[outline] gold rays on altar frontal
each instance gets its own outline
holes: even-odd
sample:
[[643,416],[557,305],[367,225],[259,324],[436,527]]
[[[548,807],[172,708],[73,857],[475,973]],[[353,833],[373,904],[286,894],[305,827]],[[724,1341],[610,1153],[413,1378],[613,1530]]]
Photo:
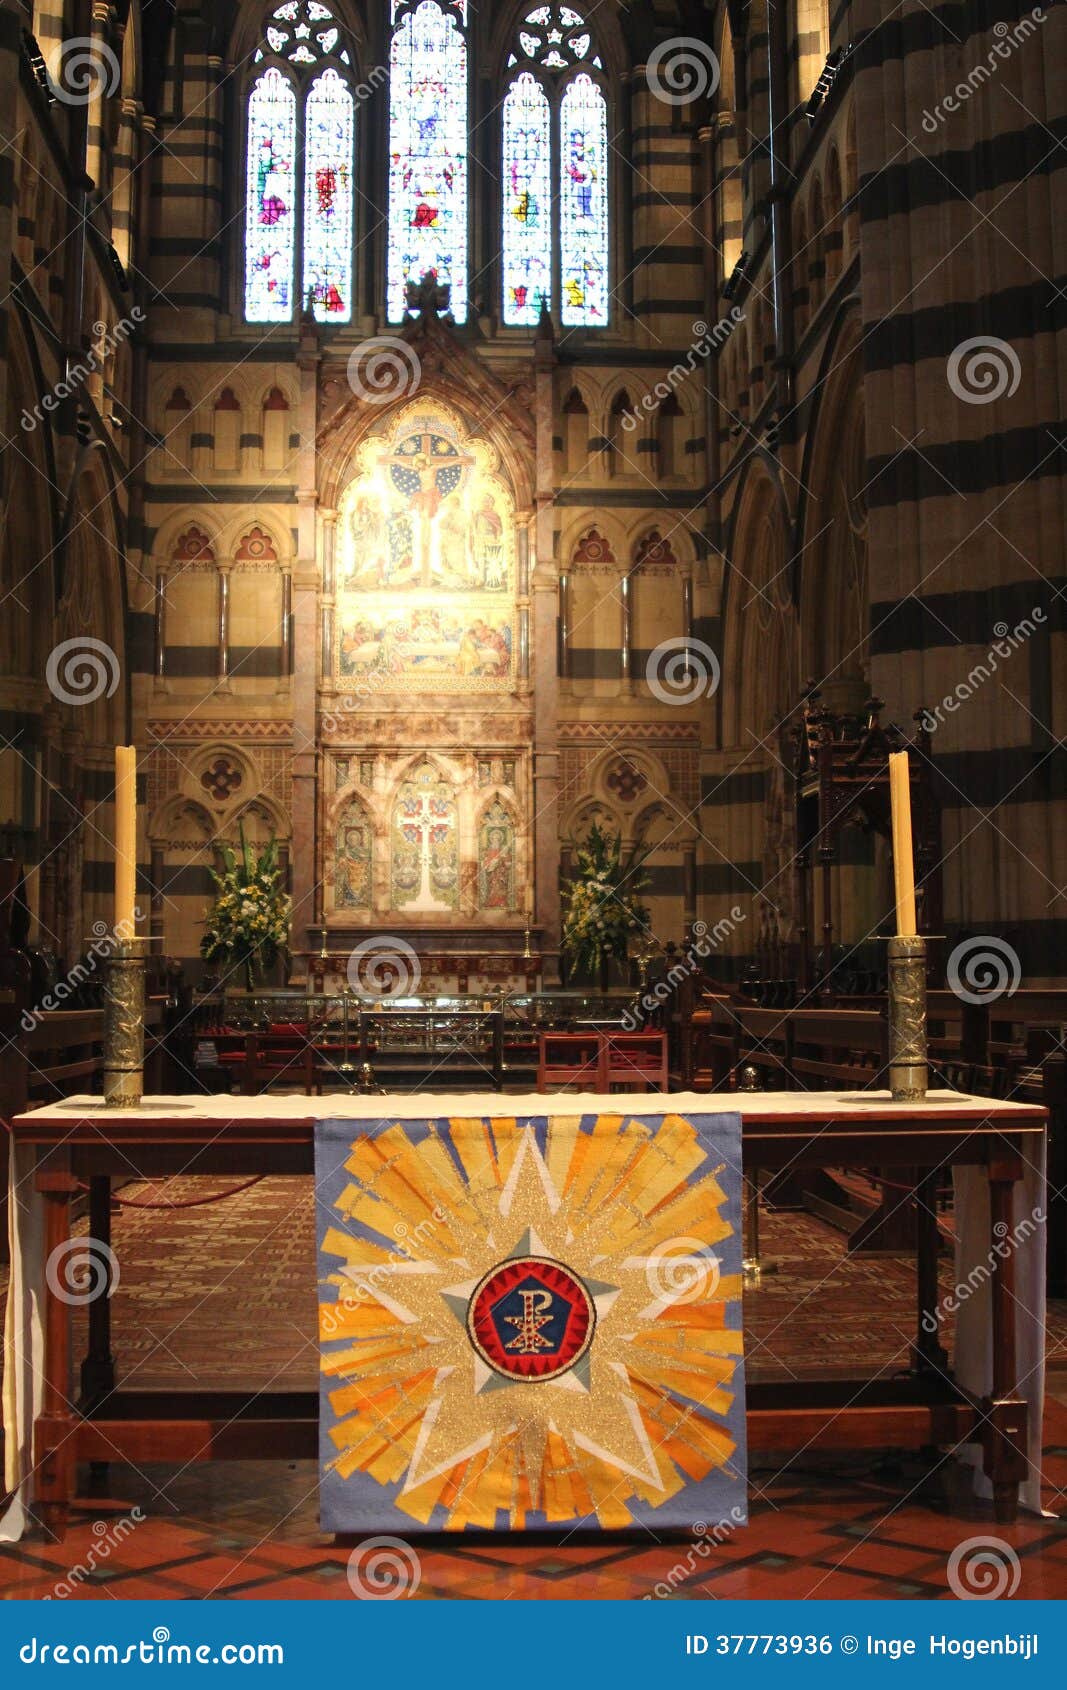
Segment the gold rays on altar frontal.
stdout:
[[[425,1525],[438,1508],[445,1529],[522,1527],[533,1511],[551,1524],[629,1525],[635,1501],[653,1509],[730,1461],[736,1447],[724,1420],[733,1402],[732,1379],[743,1348],[738,1319],[728,1324],[728,1306],[741,1298],[740,1276],[723,1272],[716,1252],[732,1234],[719,1175],[691,1122],[675,1114],[649,1125],[620,1113],[522,1123],[510,1117],[393,1124],[353,1143],[344,1167],[350,1176],[321,1247],[341,1265],[326,1281],[333,1298],[319,1304],[323,1365],[333,1415],[331,1468],[344,1480],[360,1473],[395,1489],[394,1506]],[[473,1342],[473,1308],[489,1275],[490,1293],[506,1267],[522,1301],[486,1306],[482,1343]],[[576,1360],[562,1372],[530,1378],[538,1346],[571,1341]]]

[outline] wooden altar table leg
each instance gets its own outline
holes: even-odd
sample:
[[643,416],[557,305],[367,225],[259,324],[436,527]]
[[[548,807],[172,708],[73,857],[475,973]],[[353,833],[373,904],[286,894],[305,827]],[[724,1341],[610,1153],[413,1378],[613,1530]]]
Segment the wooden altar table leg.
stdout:
[[948,1356],[941,1343],[938,1316],[939,1303],[938,1264],[941,1242],[936,1209],[939,1173],[928,1170],[919,1174],[916,1187],[917,1334],[914,1353],[918,1373],[931,1372],[944,1375],[948,1368]]
[[1014,1243],[1011,1238],[1014,1185],[1022,1175],[1021,1158],[1011,1150],[997,1150],[989,1166],[990,1214],[992,1393],[982,1406],[988,1416],[983,1428],[983,1469],[992,1486],[995,1520],[1009,1524],[1017,1518],[1018,1486],[1027,1474],[1028,1405],[1018,1394],[1016,1347]]
[[64,1283],[62,1251],[70,1239],[70,1201],[80,1188],[77,1180],[67,1172],[39,1173],[36,1186],[45,1198],[45,1259],[58,1265],[46,1277],[44,1315],[45,1337],[42,1411],[34,1425],[35,1513],[58,1540],[65,1535],[75,1471],[74,1420],[70,1400],[70,1306],[52,1287]]
[[[107,1281],[88,1307],[88,1349],[82,1361],[80,1373],[81,1395],[80,1406],[83,1412],[90,1412],[113,1392],[115,1387],[115,1367],[111,1347],[111,1278],[109,1253],[111,1241],[111,1180],[109,1174],[89,1178],[89,1235],[103,1246],[100,1267]],[[106,1495],[109,1463],[93,1461],[90,1465],[90,1495]]]

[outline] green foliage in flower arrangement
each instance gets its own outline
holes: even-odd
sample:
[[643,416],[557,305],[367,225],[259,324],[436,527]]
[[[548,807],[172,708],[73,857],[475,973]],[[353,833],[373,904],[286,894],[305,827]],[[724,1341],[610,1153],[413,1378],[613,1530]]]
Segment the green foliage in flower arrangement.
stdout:
[[647,854],[633,849],[624,856],[620,834],[610,837],[594,822],[584,842],[575,848],[575,875],[562,889],[563,912],[562,949],[570,967],[596,976],[610,960],[626,961],[631,934],[648,929],[649,911],[636,897],[650,882],[640,867]]
[[277,841],[273,836],[260,853],[247,841],[241,825],[239,854],[228,843],[222,846],[223,870],[211,870],[217,894],[200,947],[204,959],[230,969],[242,967],[247,988],[252,991],[258,975],[288,950],[291,898],[282,890]]

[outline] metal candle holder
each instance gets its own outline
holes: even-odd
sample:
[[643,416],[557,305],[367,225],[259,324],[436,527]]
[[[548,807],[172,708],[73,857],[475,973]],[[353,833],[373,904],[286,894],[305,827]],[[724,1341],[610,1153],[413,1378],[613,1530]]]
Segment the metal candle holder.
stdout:
[[137,950],[140,940],[121,942],[105,960],[104,977],[105,1020],[103,1066],[103,1091],[106,1106],[112,1108],[134,1108],[143,1097],[145,1012],[145,957]]
[[888,939],[889,1082],[893,1101],[919,1101],[925,1098],[928,1085],[927,1015],[926,996],[926,942],[924,936],[898,936]]

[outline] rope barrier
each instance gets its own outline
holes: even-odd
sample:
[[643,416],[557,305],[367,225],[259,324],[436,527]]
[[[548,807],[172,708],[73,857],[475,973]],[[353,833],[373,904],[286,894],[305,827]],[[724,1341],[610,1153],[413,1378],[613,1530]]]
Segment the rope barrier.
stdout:
[[[125,1199],[112,1195],[111,1201],[120,1208],[166,1211],[206,1206],[235,1196],[259,1183],[267,1176],[261,1174],[253,1177],[228,1190],[197,1198],[168,1202],[141,1201],[130,1199]],[[78,1181],[81,1190],[88,1192],[90,1188],[86,1182]],[[166,1183],[162,1181],[149,1183]]]

